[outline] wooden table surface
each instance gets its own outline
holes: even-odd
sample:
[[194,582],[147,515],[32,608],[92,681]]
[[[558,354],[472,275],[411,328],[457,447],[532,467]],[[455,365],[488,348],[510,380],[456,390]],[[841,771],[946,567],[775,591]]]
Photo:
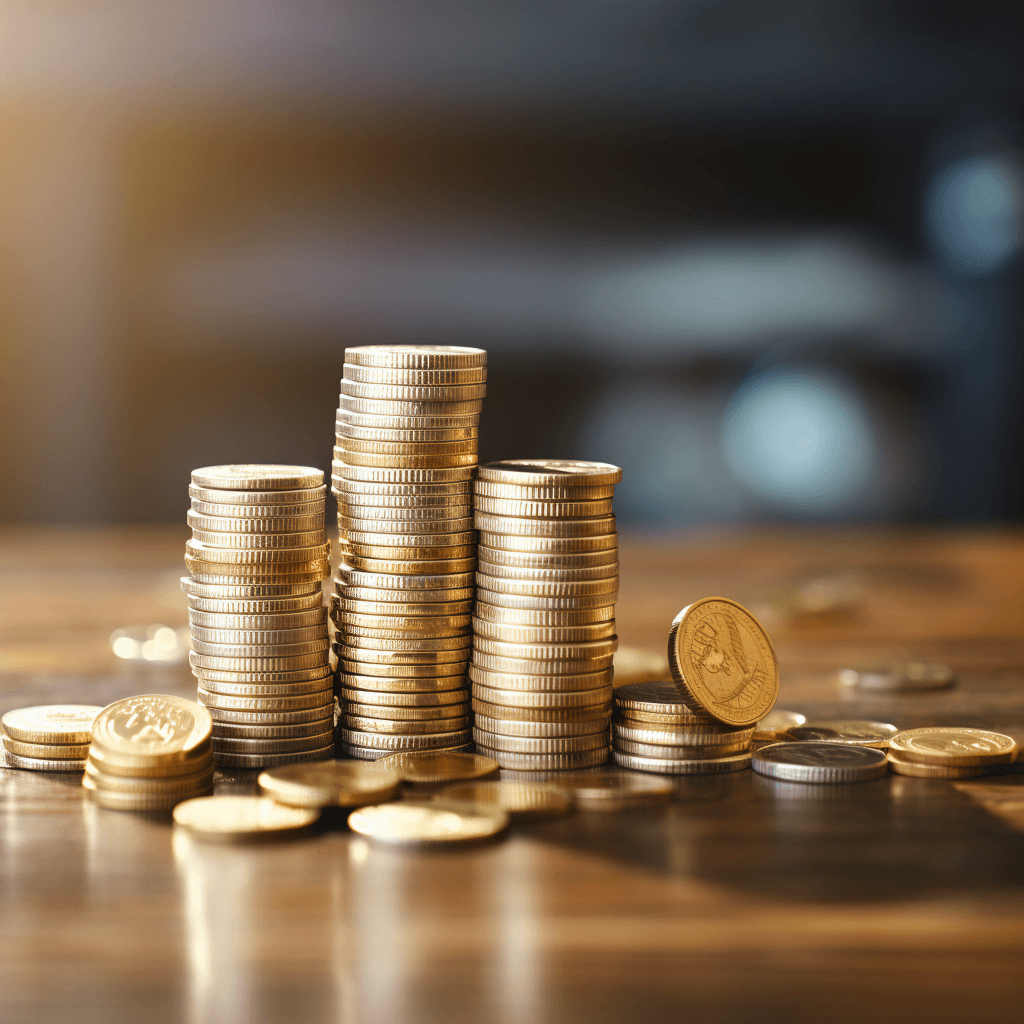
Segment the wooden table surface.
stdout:
[[[678,781],[676,802],[661,812],[606,815],[591,812],[514,829],[494,845],[423,854],[374,847],[334,822],[298,841],[255,847],[218,847],[176,835],[168,819],[102,810],[84,800],[79,777],[3,770],[0,836],[0,1022],[139,1022],[332,1021],[452,1024],[633,1021],[1020,1021],[1024,995],[1024,776],[1013,773],[962,784],[896,777],[836,788],[778,783],[748,772]],[[673,615],[692,599],[718,593],[764,611],[782,668],[781,709],[887,720],[901,727],[941,723],[998,728],[1024,742],[1024,533],[1006,530],[946,532],[765,531],[622,538],[621,644],[661,650]],[[134,666],[111,655],[109,632],[128,623],[187,623],[181,576],[184,530],[7,530],[0,535],[0,709],[52,702],[98,703],[142,692],[196,693],[187,667]],[[924,695],[862,695],[839,687],[834,671],[845,664],[909,657],[949,662],[960,675],[956,689]],[[790,614],[793,600],[840,589],[842,606]],[[218,776],[220,790],[252,786],[253,775]]]

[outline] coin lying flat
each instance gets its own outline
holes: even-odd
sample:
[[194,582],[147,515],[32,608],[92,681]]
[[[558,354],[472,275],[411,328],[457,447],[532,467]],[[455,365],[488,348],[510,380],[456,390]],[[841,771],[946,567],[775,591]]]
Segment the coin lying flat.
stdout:
[[782,742],[763,747],[754,753],[752,766],[759,774],[794,782],[819,783],[841,783],[865,781],[883,776],[888,770],[886,754],[879,749],[834,742]]
[[491,758],[470,753],[456,753],[429,751],[411,751],[392,754],[378,762],[380,766],[397,771],[404,782],[416,784],[435,785],[440,783],[483,778],[498,773],[499,764]]
[[685,703],[684,698],[673,683],[665,681],[654,681],[639,683],[630,683],[614,688],[613,694],[616,707],[620,709],[657,715],[678,720],[678,724],[689,723],[714,723],[715,719],[692,705]]
[[433,804],[457,810],[465,809],[475,813],[503,812],[514,818],[542,818],[562,816],[573,810],[574,801],[569,794],[555,786],[536,783],[501,780],[465,783],[448,787],[433,797]]
[[903,760],[926,764],[967,766],[1013,762],[1017,752],[1017,744],[1011,737],[998,733],[978,729],[958,727],[929,727],[901,731],[890,740],[890,748],[895,755]]
[[603,764],[608,760],[609,748],[606,741],[600,748],[584,751],[565,753],[525,753],[488,747],[477,741],[477,748],[485,756],[492,759],[503,769],[519,771],[564,770],[588,768]]
[[108,754],[124,760],[136,760],[143,764],[155,761],[182,761],[207,744],[212,732],[212,720],[209,713],[202,705],[176,696],[149,694],[117,701],[109,705],[98,714],[93,724],[93,741]]
[[774,742],[778,734],[797,726],[803,726],[806,722],[806,717],[802,714],[796,712],[778,709],[774,709],[757,723],[753,736],[754,741],[761,741]]
[[799,741],[843,743],[870,747],[887,748],[891,739],[898,731],[895,726],[885,723],[854,720],[815,720],[800,726],[793,726],[777,738]]
[[928,764],[911,761],[895,756],[890,752],[888,756],[889,766],[894,773],[901,775],[923,778],[952,779],[965,779],[974,778],[988,773],[989,769],[987,765],[958,765]]
[[724,598],[710,597],[693,603],[682,610],[673,621],[669,636],[669,663],[676,686],[694,711],[700,710],[729,725],[753,725],[771,710],[778,695],[779,683],[778,661],[768,634],[752,614],[736,602]]
[[205,467],[194,470],[191,475],[193,484],[202,488],[223,489],[236,491],[287,490],[308,489],[318,487],[323,483],[323,471],[310,467],[275,465],[255,465],[234,464],[229,465]]
[[90,744],[54,744],[22,742],[5,735],[3,739],[3,744],[6,750],[15,755],[38,759],[74,759],[81,760],[87,756]]
[[4,733],[13,739],[31,743],[50,744],[86,744],[90,743],[93,720],[104,709],[99,706],[66,704],[41,706],[17,709],[7,712],[0,721]]
[[248,796],[212,796],[187,801],[178,805],[174,811],[174,823],[197,837],[222,841],[233,841],[272,838],[307,828],[319,818],[319,810],[287,806],[266,797]]
[[368,763],[336,760],[309,764],[295,764],[272,769],[261,773],[258,780],[260,788],[278,802],[291,806],[316,808],[331,807],[356,807],[390,800],[398,790],[400,779],[398,772]]
[[427,844],[460,843],[484,840],[500,833],[508,827],[510,816],[503,812],[471,813],[427,805],[406,802],[360,808],[349,816],[348,823],[351,830],[380,842],[400,844]]
[[955,684],[956,676],[952,669],[946,664],[911,662],[856,668],[847,668],[839,671],[839,681],[845,686],[857,686],[863,689],[896,692],[924,691],[947,688]]
[[486,366],[487,358],[486,349],[458,346],[420,345],[368,345],[348,347],[345,351],[345,362],[353,365],[402,369],[466,369]]
[[684,775],[699,774],[717,774],[743,770],[751,766],[751,756],[750,751],[716,758],[676,759],[656,758],[627,753],[615,747],[612,752],[615,763],[621,767],[637,771]]
[[671,678],[668,660],[663,653],[652,652],[632,647],[619,647],[615,654],[613,663],[615,672],[614,684],[617,692],[625,685],[653,681],[667,680]]
[[561,774],[555,784],[572,792],[579,809],[606,812],[651,808],[668,803],[675,792],[674,785],[669,780],[626,772],[601,772]]

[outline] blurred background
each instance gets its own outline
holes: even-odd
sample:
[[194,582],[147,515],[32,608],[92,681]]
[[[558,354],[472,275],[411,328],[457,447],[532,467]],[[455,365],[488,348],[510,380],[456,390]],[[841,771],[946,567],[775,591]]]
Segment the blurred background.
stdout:
[[1022,313],[1024,14],[1006,3],[712,0],[616,3],[358,2],[189,2],[152,9],[97,0],[55,1],[0,9],[0,518],[8,522],[184,521],[189,470],[208,463],[289,461],[329,468],[344,347],[364,343],[480,344],[491,353],[480,460],[530,456],[598,458],[626,467],[616,503],[621,523],[642,526],[797,520],[1021,519],[1024,508]]

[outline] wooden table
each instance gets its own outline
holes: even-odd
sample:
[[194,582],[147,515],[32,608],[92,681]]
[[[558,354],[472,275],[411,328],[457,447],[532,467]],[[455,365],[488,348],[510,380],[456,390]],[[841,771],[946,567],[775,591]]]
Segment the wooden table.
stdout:
[[[894,777],[836,790],[772,782],[751,772],[679,781],[676,801],[666,811],[615,815],[585,814],[520,828],[488,847],[423,854],[377,848],[334,823],[299,841],[259,847],[214,847],[175,834],[168,820],[97,809],[83,798],[78,777],[7,770],[2,772],[0,1018],[3,1022],[332,1021],[452,1024],[631,1021],[1013,1021],[1024,1008],[1024,775],[959,784]],[[622,539],[621,643],[661,650],[673,614],[694,598],[716,593],[777,612],[770,624],[783,670],[779,708],[888,720],[901,727],[937,723],[996,727],[1024,741],[1024,533],[992,532],[747,532]],[[181,529],[8,530],[0,534],[0,709],[58,701],[102,703],[138,692],[195,693],[187,667],[136,667],[110,654],[109,631],[130,623],[185,624]],[[956,689],[926,695],[862,695],[839,687],[834,670],[845,664],[909,656],[947,661],[960,673]],[[794,582],[813,595],[839,582],[847,606],[789,614]],[[222,788],[251,786],[252,776],[218,776]]]

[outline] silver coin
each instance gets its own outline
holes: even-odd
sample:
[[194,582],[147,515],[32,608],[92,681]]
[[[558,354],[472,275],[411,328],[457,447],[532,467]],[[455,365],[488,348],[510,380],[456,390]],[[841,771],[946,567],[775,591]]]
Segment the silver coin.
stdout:
[[755,771],[767,776],[794,782],[819,783],[844,783],[865,781],[883,776],[888,770],[886,752],[878,749],[839,743],[803,742],[773,743],[754,752],[752,765]]
[[908,662],[868,667],[843,669],[839,673],[839,680],[844,685],[870,690],[901,692],[925,691],[946,688],[955,685],[956,675],[950,666],[939,663]]

